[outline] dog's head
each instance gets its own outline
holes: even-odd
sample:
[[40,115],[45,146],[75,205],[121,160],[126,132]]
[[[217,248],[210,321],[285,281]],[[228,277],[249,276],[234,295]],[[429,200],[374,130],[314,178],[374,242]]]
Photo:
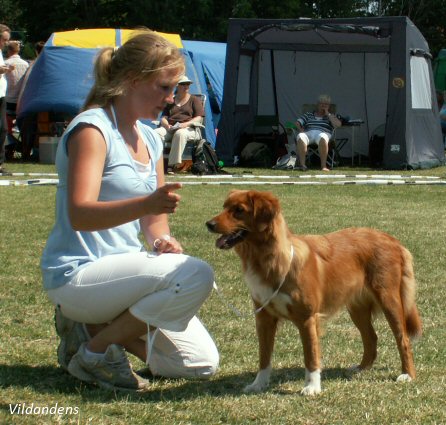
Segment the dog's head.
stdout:
[[280,211],[280,207],[278,199],[271,192],[262,192],[251,190],[235,190],[230,192],[223,205],[224,211],[207,222],[206,225],[209,231],[215,233],[223,235],[216,242],[216,246],[221,249],[229,249],[244,240],[252,234],[258,234],[264,232],[270,227],[272,222]]

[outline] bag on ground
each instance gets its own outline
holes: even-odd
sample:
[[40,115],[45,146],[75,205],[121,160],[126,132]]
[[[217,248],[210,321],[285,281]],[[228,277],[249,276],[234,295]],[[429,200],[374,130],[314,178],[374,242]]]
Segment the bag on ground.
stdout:
[[251,167],[255,167],[270,168],[274,162],[273,161],[273,155],[270,147],[266,143],[256,142],[250,142],[245,146],[241,152],[240,158],[240,162],[242,166]]
[[272,167],[273,169],[286,170],[293,170],[295,166],[296,162],[296,155],[290,154],[288,153],[278,158],[276,164]]
[[219,165],[219,161],[216,153],[209,142],[202,138],[197,144],[192,153],[192,163],[191,172],[196,175],[214,174],[218,174],[221,172],[221,168]]

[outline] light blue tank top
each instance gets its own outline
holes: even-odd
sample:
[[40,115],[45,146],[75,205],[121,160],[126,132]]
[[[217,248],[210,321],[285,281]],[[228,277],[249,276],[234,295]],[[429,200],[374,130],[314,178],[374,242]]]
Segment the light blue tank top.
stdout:
[[80,123],[88,123],[98,128],[103,135],[106,142],[106,155],[99,197],[99,201],[106,201],[126,199],[150,194],[156,190],[157,186],[156,163],[162,154],[162,144],[158,135],[148,126],[138,121],[137,125],[142,138],[147,147],[151,159],[150,172],[145,174],[138,173],[138,168],[116,126],[109,118],[104,110],[99,108],[88,110],[78,115],[70,124],[59,142],[56,157],[56,166],[59,178],[56,195],[56,214],[55,223],[47,241],[41,260],[44,289],[56,288],[65,284],[82,268],[101,257],[122,253],[137,252],[145,250],[139,238],[140,228],[139,220],[134,221],[108,229],[99,231],[74,231],[71,225],[68,214],[67,187],[68,162],[67,147],[67,139],[72,130]]

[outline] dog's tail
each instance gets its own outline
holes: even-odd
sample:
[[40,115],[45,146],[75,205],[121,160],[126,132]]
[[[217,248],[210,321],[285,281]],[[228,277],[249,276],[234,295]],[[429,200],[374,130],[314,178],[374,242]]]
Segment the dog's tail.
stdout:
[[415,302],[416,288],[416,283],[413,268],[413,259],[411,253],[406,248],[402,248],[402,268],[401,291],[401,296],[406,323],[406,328],[408,335],[412,338],[420,338],[422,334],[422,322]]

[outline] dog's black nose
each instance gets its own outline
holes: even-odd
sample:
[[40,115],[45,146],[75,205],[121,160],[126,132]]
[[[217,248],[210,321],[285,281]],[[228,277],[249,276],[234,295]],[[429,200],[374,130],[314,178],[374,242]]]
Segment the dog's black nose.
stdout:
[[214,220],[210,220],[206,222],[206,225],[208,229],[210,232],[214,232],[215,230],[215,228],[216,224]]

